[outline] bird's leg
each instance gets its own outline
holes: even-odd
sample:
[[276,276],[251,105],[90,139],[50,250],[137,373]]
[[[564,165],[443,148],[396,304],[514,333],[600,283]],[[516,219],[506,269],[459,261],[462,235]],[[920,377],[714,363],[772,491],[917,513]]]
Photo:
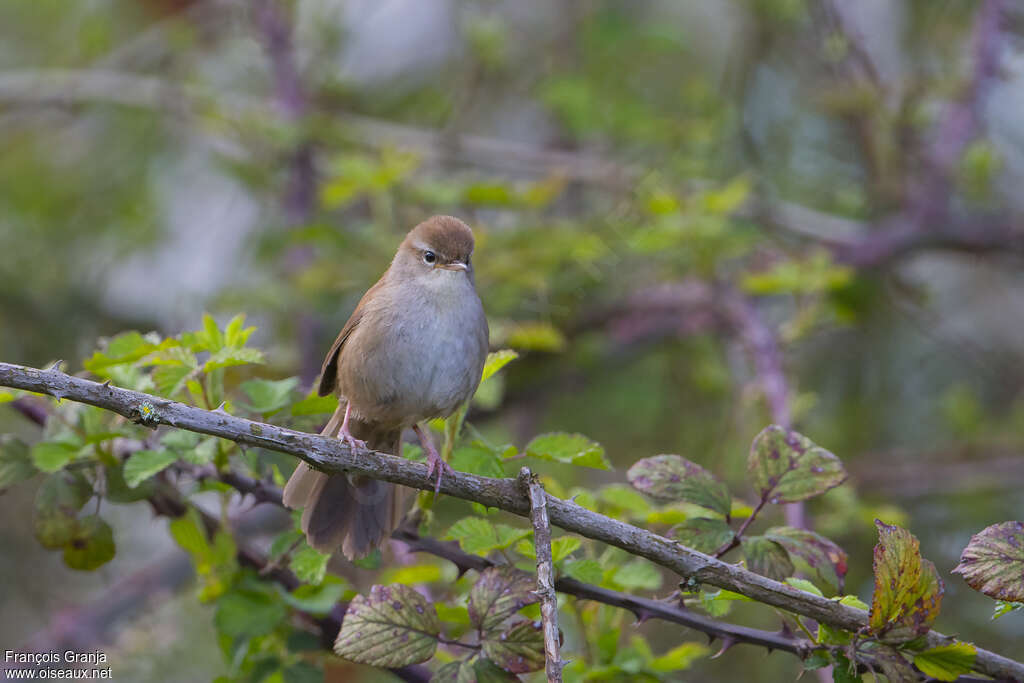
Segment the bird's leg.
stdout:
[[428,476],[433,476],[436,469],[437,474],[437,478],[435,486],[435,496],[439,494],[440,485],[443,473],[447,471],[452,474],[454,471],[444,460],[439,454],[432,442],[431,438],[421,428],[419,424],[415,424],[413,428],[419,439],[422,447],[427,454],[428,472]]
[[367,445],[365,441],[355,438],[349,430],[349,424],[351,408],[351,404],[347,403],[343,420],[337,436],[340,440],[351,448],[361,448],[365,449]]

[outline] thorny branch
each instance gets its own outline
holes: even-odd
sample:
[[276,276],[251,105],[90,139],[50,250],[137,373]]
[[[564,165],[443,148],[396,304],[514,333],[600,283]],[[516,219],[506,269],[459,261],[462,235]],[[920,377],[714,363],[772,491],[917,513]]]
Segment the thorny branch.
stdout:
[[540,599],[544,640],[546,677],[550,683],[561,683],[564,663],[560,657],[560,634],[558,624],[557,596],[554,585],[554,571],[551,544],[551,530],[546,507],[545,490],[538,477],[531,472],[529,468],[525,467],[520,470],[518,481],[520,486],[530,503],[530,516],[534,532],[534,541],[537,569],[537,594]]
[[[41,370],[0,362],[0,385],[54,396],[110,410],[146,426],[167,425],[231,440],[246,446],[263,448],[299,457],[318,470],[337,473],[348,472],[424,490],[432,490],[435,483],[424,464],[365,449],[352,449],[338,440],[193,407],[152,395],[123,389],[68,375],[55,369]],[[573,533],[613,545],[673,571],[691,585],[707,584],[742,594],[758,602],[777,607],[841,629],[856,632],[867,626],[868,613],[761,576],[736,565],[728,564],[649,531],[583,508],[577,504],[544,494],[551,523]],[[440,489],[445,494],[528,517],[530,509],[515,480],[490,478],[456,471],[443,477]],[[974,670],[997,678],[1024,680],[1024,663],[978,648]],[[950,638],[932,630],[924,637],[927,645],[934,647],[948,643]]]

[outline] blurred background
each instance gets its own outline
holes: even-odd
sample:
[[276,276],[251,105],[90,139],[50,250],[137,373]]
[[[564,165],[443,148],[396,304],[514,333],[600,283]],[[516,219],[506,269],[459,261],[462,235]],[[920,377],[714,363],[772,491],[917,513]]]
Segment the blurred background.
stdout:
[[[503,391],[473,408],[469,421],[493,438],[521,445],[541,430],[579,431],[603,444],[616,471],[561,471],[565,487],[621,483],[630,463],[655,453],[677,453],[703,464],[752,501],[743,479],[749,441],[766,423],[787,421],[844,460],[852,480],[802,510],[803,520],[844,547],[852,558],[847,590],[868,599],[875,516],[908,526],[943,576],[947,591],[937,627],[1012,656],[1024,641],[1024,617],[991,620],[992,603],[949,573],[970,536],[991,523],[1024,517],[1024,65],[1024,5],[1001,0],[721,0],[252,0],[4,0],[0,13],[0,360],[37,366],[62,357],[76,371],[101,338],[130,328],[169,335],[199,327],[205,310],[222,322],[245,311],[268,360],[264,376],[314,379],[326,350],[365,289],[380,276],[405,231],[432,213],[455,214],[475,228],[478,287],[490,320],[493,348],[515,347],[522,356],[503,372]],[[0,496],[0,645],[45,643],[125,577],[146,586],[144,603],[117,607],[86,635],[111,656],[118,680],[205,681],[225,672],[206,606],[199,604],[164,522],[126,509],[113,517],[119,557],[93,574],[74,573],[36,544],[25,515],[34,491],[25,485]],[[793,680],[798,660],[739,648],[718,660],[700,660],[684,680]],[[696,635],[662,625],[645,631],[658,651]],[[0,411],[0,431],[35,436],[14,411]],[[735,611],[730,619],[772,628],[769,609]]]

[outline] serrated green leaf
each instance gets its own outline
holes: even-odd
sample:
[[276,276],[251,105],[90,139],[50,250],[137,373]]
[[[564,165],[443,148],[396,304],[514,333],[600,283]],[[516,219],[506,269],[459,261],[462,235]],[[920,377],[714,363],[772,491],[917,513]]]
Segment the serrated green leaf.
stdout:
[[334,653],[348,660],[373,666],[395,668],[422,662],[432,657],[436,649],[440,626],[435,608],[411,587],[398,584],[389,586],[373,585],[368,596],[357,595],[351,602],[334,645]]
[[821,580],[836,590],[841,590],[847,570],[847,555],[840,547],[828,539],[812,531],[790,527],[775,527],[768,530],[764,536],[785,548],[792,558],[801,560],[811,569],[816,571]]
[[203,372],[208,373],[215,369],[248,364],[261,364],[265,362],[263,351],[251,348],[243,348],[225,347],[213,353],[203,366]]
[[649,562],[640,557],[621,566],[615,572],[612,580],[625,590],[656,590],[661,587],[663,578],[661,572]]
[[97,516],[88,516],[79,520],[71,537],[64,546],[63,558],[65,563],[69,568],[81,571],[93,571],[113,559],[116,549],[111,527],[104,520]]
[[579,538],[571,537],[561,537],[551,541],[552,561],[556,564],[567,557],[577,550],[583,544]]
[[973,536],[961,555],[960,562],[953,572],[961,574],[966,582],[974,589],[992,598],[1013,602],[1024,602],[1024,522],[1010,521],[990,526]]
[[712,553],[733,539],[735,533],[724,520],[715,518],[692,518],[687,520],[680,525],[672,529],[673,535],[684,545],[704,553]]
[[848,477],[841,463],[835,455],[816,445],[803,435],[776,425],[771,425],[758,434],[752,443],[748,464],[748,472],[762,499],[775,503],[789,503],[802,501],[820,494],[842,483]]
[[224,342],[226,346],[241,347],[245,345],[253,332],[257,329],[252,326],[244,329],[245,314],[238,314],[229,321],[224,330]]
[[299,377],[290,377],[285,379],[275,381],[259,379],[247,380],[239,386],[249,399],[249,407],[252,411],[263,414],[271,414],[281,409],[289,403],[293,391],[298,385]]
[[193,368],[182,365],[165,365],[156,368],[153,372],[151,376],[156,387],[158,393],[164,396],[172,397],[184,388],[186,380]]
[[498,666],[511,673],[525,673],[539,670],[544,667],[543,636],[540,623],[522,620],[514,623],[502,631],[492,631],[486,634],[482,642],[483,653]]
[[482,631],[489,632],[500,628],[501,624],[519,610],[527,605],[537,602],[537,597],[533,592],[536,588],[536,581],[531,575],[506,565],[485,569],[481,574],[479,579],[472,587],[468,601],[468,612],[472,624]]
[[483,369],[482,374],[481,383],[487,380],[497,373],[506,365],[520,356],[516,351],[509,349],[500,350],[488,353]]
[[152,451],[147,449],[133,453],[125,463],[123,473],[126,484],[131,488],[135,488],[141,483],[165,469],[177,460],[176,454],[169,450]]
[[863,683],[862,678],[857,669],[843,653],[834,653],[833,680],[834,683]]
[[490,550],[509,548],[513,543],[531,534],[530,530],[500,524],[496,525],[479,517],[466,517],[454,523],[445,536],[449,540],[457,540],[464,552],[485,556]]
[[803,660],[803,666],[805,671],[816,670],[832,664],[832,659],[828,652],[824,650],[816,650]]
[[56,441],[44,441],[33,445],[31,452],[31,459],[37,469],[46,473],[53,473],[61,469],[75,458],[79,448],[77,445]]
[[914,656],[914,665],[923,673],[939,681],[954,681],[962,675],[970,673],[974,665],[977,652],[976,648],[972,643],[956,642],[951,644],[932,648],[919,653]]
[[136,331],[129,331],[118,335],[108,340],[101,351],[97,351],[88,359],[83,362],[83,367],[91,373],[104,377],[112,377],[111,370],[113,366],[132,363],[139,361],[157,348],[158,342],[151,337],[144,336]]
[[572,434],[559,432],[540,435],[534,438],[526,447],[527,454],[532,457],[600,469],[612,469],[605,455],[604,448],[581,434]]
[[563,570],[565,574],[581,582],[593,584],[600,584],[603,578],[604,571],[599,563],[595,560],[587,558],[583,559],[567,561],[563,566]]
[[476,683],[476,676],[473,670],[473,663],[469,660],[457,660],[445,664],[439,668],[431,678],[431,683]]
[[875,546],[873,568],[875,583],[868,628],[873,635],[890,642],[904,642],[926,633],[939,612],[944,588],[941,580],[933,564],[920,556],[918,540],[908,531],[897,526],[889,526],[876,519],[880,542]]
[[450,465],[457,471],[498,478],[506,476],[500,459],[493,451],[481,445],[474,444],[457,448],[453,451]]
[[787,552],[782,546],[762,536],[744,536],[740,542],[747,568],[754,572],[775,580],[781,581],[793,574],[795,570]]
[[729,515],[732,503],[728,488],[702,467],[677,455],[663,454],[640,460],[633,465],[627,473],[627,480],[638,490],[662,502],[683,502],[697,505],[725,516]]
[[0,490],[21,482],[34,476],[37,471],[32,459],[30,450],[27,444],[12,435],[5,434],[0,436]]
[[601,488],[598,493],[599,499],[610,508],[606,514],[618,518],[626,516],[642,516],[648,514],[651,510],[651,506],[643,496],[631,488],[621,484],[612,484]]
[[291,557],[289,566],[299,580],[308,584],[319,585],[324,579],[327,563],[331,554],[322,553],[309,546],[304,546]]

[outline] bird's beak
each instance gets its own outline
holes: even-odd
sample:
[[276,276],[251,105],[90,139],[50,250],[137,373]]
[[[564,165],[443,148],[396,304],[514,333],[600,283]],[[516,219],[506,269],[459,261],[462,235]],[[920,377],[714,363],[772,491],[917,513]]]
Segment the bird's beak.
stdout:
[[440,268],[455,271],[467,271],[468,267],[466,263],[458,261],[454,261],[450,263],[437,266]]

